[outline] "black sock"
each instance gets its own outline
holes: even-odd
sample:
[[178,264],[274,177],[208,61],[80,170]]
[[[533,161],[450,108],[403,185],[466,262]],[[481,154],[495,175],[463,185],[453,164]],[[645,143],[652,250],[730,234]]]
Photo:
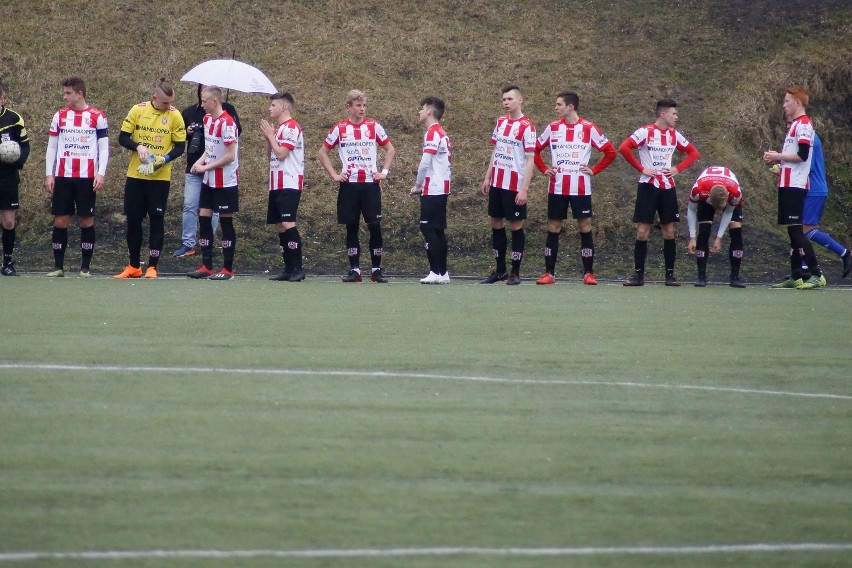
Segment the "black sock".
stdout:
[[346,225],[346,240],[347,254],[351,269],[356,269],[360,267],[360,251],[359,228],[359,224],[354,224],[350,225]]
[[11,229],[2,228],[2,235],[3,261],[3,266],[7,266],[11,263],[14,249],[16,231],[14,227]]
[[676,243],[675,239],[664,239],[664,246],[663,248],[666,274],[668,276],[673,275],[676,257]]
[[91,260],[92,260],[96,237],[95,226],[90,226],[92,227],[81,228],[81,271],[89,271]]
[[64,269],[64,261],[68,240],[68,228],[58,228],[54,227],[52,234],[52,244],[54,257],[55,269]]
[[440,270],[438,257],[440,253],[439,249],[440,245],[438,241],[438,235],[435,229],[428,227],[421,227],[421,232],[424,237],[427,256],[430,268],[430,272],[437,274],[441,274]]
[[158,263],[162,248],[164,244],[164,237],[165,233],[164,226],[164,217],[160,215],[152,215],[150,218],[149,243],[149,266],[156,268]]
[[199,234],[198,245],[201,250],[203,266],[212,272],[213,262],[213,238],[212,217],[206,216],[199,216]]
[[738,279],[739,277],[741,263],[743,255],[743,245],[742,227],[734,228],[729,230],[730,239],[729,256],[731,271],[731,279]]
[[293,268],[291,260],[291,255],[288,249],[287,243],[288,239],[287,235],[287,231],[283,231],[278,233],[278,237],[280,248],[281,253],[284,264],[284,272],[288,273],[292,272]]
[[443,275],[447,273],[448,245],[448,240],[444,229],[436,229],[439,248],[437,252],[438,262],[437,268],[439,269],[438,275],[439,274]]
[[223,268],[229,271],[233,271],[233,267],[236,241],[236,235],[232,217],[220,217],[220,225],[222,233]]
[[708,260],[709,248],[709,242],[711,231],[711,223],[700,223],[698,226],[698,232],[696,246],[696,255],[698,277],[706,279],[706,269]]
[[139,268],[141,265],[141,249],[143,234],[142,224],[143,217],[127,217],[127,237],[126,235],[129,257],[129,263],[132,267]]
[[555,268],[558,256],[559,238],[560,233],[547,231],[546,242],[544,251],[545,267],[545,271],[551,275],[555,275]]
[[293,227],[284,232],[283,234],[286,240],[285,245],[289,259],[289,263],[291,270],[300,269],[302,266],[301,238],[297,228]]
[[520,267],[522,260],[525,247],[525,237],[524,228],[519,228],[521,229],[511,231],[512,263],[512,272],[518,275],[520,274]]
[[803,257],[809,268],[812,275],[817,277],[821,276],[821,272],[819,268],[815,253],[809,239],[804,234],[801,225],[788,226],[788,232],[793,252],[791,255],[791,267],[793,278],[797,279],[802,277],[801,260]]
[[594,253],[593,237],[591,232],[580,232],[581,250],[581,257],[583,265],[584,273],[585,274],[593,273]]
[[504,228],[496,229],[492,228],[492,239],[493,253],[496,263],[496,269],[498,274],[506,274],[506,252],[508,244],[506,233]]
[[645,241],[636,239],[634,246],[634,266],[637,273],[644,274],[644,270],[647,254],[648,243]]
[[380,268],[383,251],[383,242],[381,226],[379,223],[368,223],[367,227],[369,231],[369,243],[372,268]]

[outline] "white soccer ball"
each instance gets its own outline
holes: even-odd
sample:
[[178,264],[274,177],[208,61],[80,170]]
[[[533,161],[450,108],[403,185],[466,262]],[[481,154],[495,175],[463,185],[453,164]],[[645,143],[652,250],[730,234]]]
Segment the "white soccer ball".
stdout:
[[20,158],[21,152],[20,145],[15,141],[9,140],[4,142],[0,143],[0,161],[9,164],[16,162]]

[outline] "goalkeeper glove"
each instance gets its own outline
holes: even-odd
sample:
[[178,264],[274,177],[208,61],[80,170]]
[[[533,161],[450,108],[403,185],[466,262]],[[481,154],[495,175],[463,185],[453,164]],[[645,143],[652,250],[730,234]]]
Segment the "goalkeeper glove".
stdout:
[[140,165],[137,169],[140,174],[147,175],[151,175],[159,169],[169,161],[169,155],[162,156],[151,154],[149,156],[148,163]]

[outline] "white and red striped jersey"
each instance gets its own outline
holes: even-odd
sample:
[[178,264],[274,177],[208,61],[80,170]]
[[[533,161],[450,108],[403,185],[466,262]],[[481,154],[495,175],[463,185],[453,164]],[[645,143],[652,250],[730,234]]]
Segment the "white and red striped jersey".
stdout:
[[239,147],[236,123],[231,115],[225,111],[215,119],[210,114],[206,114],[203,120],[205,139],[204,165],[217,161],[225,155],[226,146],[233,144],[237,146],[237,154],[232,162],[224,166],[205,171],[202,182],[211,188],[226,188],[238,186],[239,180],[238,147]]
[[430,127],[424,136],[424,143],[423,154],[432,154],[432,160],[424,181],[422,195],[442,195],[450,193],[452,166],[452,143],[440,123],[436,123]]
[[728,191],[728,205],[736,206],[741,204],[743,199],[742,191],[737,178],[733,172],[727,168],[722,166],[712,166],[705,169],[696,180],[692,188],[689,198],[689,202],[696,203],[703,202],[707,202],[711,190],[713,186],[720,185],[724,186]]
[[549,193],[560,195],[583,196],[591,194],[592,186],[591,182],[592,176],[581,171],[580,166],[588,166],[593,148],[600,151],[610,142],[594,123],[582,118],[574,124],[569,124],[565,118],[550,123],[542,132],[537,141],[536,150],[540,151],[549,146],[551,153],[551,167],[557,171],[550,179]]
[[332,127],[324,141],[324,145],[330,149],[337,147],[342,166],[342,174],[348,177],[348,181],[352,183],[367,183],[375,181],[373,175],[378,172],[377,165],[377,146],[384,146],[390,142],[389,138],[383,127],[373,119],[366,118],[358,124],[353,123],[348,119],[337,123]]
[[536,129],[533,123],[524,115],[513,121],[508,114],[498,119],[492,134],[491,142],[495,147],[492,157],[490,180],[490,186],[516,192],[522,189],[525,179],[527,160],[526,154],[534,153],[537,139]]
[[99,145],[99,140],[108,138],[108,125],[106,116],[101,110],[89,106],[79,111],[69,107],[63,108],[54,114],[48,135],[57,139],[56,153],[47,153],[46,175],[70,178],[93,178],[97,175],[105,175],[108,157],[108,143]]
[[806,144],[812,148],[808,153],[808,159],[803,162],[782,161],[779,165],[778,187],[788,187],[809,189],[809,176],[813,152],[814,129],[810,118],[806,115],[802,115],[791,122],[785,137],[782,153],[797,153],[800,142]]
[[269,190],[273,191],[285,189],[303,189],[304,173],[304,148],[303,133],[299,123],[292,118],[280,124],[276,132],[276,139],[280,147],[288,148],[290,151],[282,161],[274,152],[270,151],[270,167]]
[[[661,129],[656,124],[652,123],[638,129],[629,137],[638,149],[639,160],[643,168],[663,169],[671,168],[674,151],[686,152],[690,144],[682,134],[674,129]],[[667,189],[675,187],[674,177],[668,177],[662,174],[652,177],[641,173],[638,183],[650,183],[660,189]]]

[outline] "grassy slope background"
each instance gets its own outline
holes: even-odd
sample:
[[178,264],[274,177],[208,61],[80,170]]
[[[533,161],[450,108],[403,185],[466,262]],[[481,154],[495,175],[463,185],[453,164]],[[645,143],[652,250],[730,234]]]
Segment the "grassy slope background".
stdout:
[[[81,74],[87,81],[90,103],[105,110],[111,123],[112,152],[107,185],[99,200],[99,243],[93,268],[108,272],[125,263],[122,193],[128,153],[116,145],[119,126],[129,107],[148,96],[152,82],[161,75],[176,80],[199,61],[232,54],[265,70],[277,85],[294,93],[308,148],[306,193],[299,211],[308,269],[317,272],[339,272],[345,264],[342,230],[334,223],[335,189],[314,157],[329,126],[343,116],[343,96],[352,87],[368,91],[368,113],[386,125],[398,151],[392,178],[385,186],[386,265],[392,273],[421,272],[424,265],[416,200],[407,197],[421,149],[421,130],[416,121],[417,102],[426,94],[440,95],[449,104],[445,124],[455,146],[455,193],[450,206],[451,271],[479,273],[489,269],[490,243],[484,200],[477,191],[491,149],[487,137],[499,112],[499,88],[515,82],[525,90],[527,115],[542,127],[551,119],[554,94],[569,87],[581,93],[581,114],[597,123],[616,145],[640,125],[651,121],[654,101],[668,95],[680,102],[680,128],[703,155],[678,181],[682,196],[704,166],[721,163],[734,168],[748,193],[746,274],[753,280],[775,278],[785,273],[785,240],[774,224],[774,179],[758,159],[763,149],[778,146],[784,130],[779,101],[785,85],[800,82],[812,90],[811,114],[823,139],[833,192],[823,224],[840,242],[852,241],[852,62],[852,9],[845,1],[789,2],[749,1],[614,2],[601,0],[522,2],[410,2],[240,2],[205,4],[153,2],[121,5],[101,0],[87,2],[38,0],[0,5],[0,26],[4,39],[0,69],[9,93],[8,105],[24,114],[34,142],[22,189],[20,266],[27,271],[51,267],[49,206],[41,186],[48,125],[53,112],[62,105],[58,81],[67,74]],[[245,128],[241,143],[241,207],[238,219],[238,270],[274,269],[280,260],[276,241],[265,221],[266,155],[257,122],[267,115],[264,96],[231,93]],[[599,256],[598,271],[603,277],[622,277],[630,270],[632,258],[632,205],[636,173],[621,159],[597,178],[595,232]],[[545,220],[545,178],[534,179],[527,245],[526,275],[540,272]],[[167,220],[167,253],[179,245],[183,160],[176,165]],[[574,229],[563,243],[562,274],[579,270]],[[181,109],[195,100],[195,85],[177,83],[177,106]],[[148,36],[136,24],[143,20],[158,23],[163,35]],[[186,270],[196,263],[165,258],[164,270]],[[650,266],[661,265],[659,234],[653,237]],[[68,266],[76,264],[78,235],[72,230]],[[680,273],[690,275],[693,267],[681,245]],[[725,274],[726,255],[715,255],[716,274]]]

